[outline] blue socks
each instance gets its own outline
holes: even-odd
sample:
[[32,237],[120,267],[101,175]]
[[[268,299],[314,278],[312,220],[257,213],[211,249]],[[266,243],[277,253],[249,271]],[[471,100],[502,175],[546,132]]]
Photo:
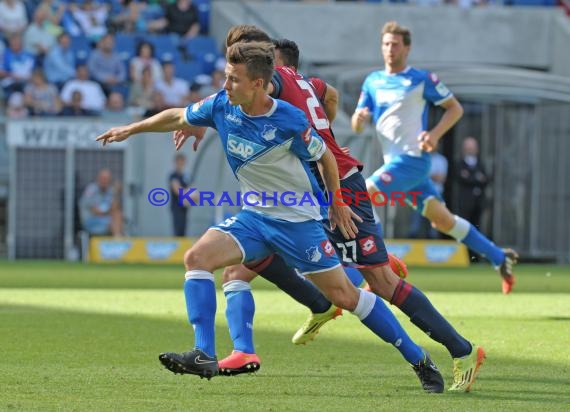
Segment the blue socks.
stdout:
[[505,258],[504,252],[482,234],[472,225],[470,226],[469,232],[462,242],[469,248],[488,259],[495,267],[500,266],[504,262]]
[[343,267],[344,270],[347,276],[353,285],[358,288],[361,287],[364,282],[364,279],[361,273],[358,269],[351,267]]
[[216,295],[214,277],[212,273],[201,270],[193,270],[186,272],[185,276],[184,291],[189,322],[193,326],[195,333],[195,348],[202,350],[209,356],[215,356],[215,325],[216,303]]
[[401,279],[394,293],[390,303],[396,306],[409,317],[412,322],[434,340],[444,345],[448,350],[453,358],[458,358],[468,355],[471,351],[471,344],[456,331],[442,315],[438,312],[425,295],[421,291],[405,281]]
[[378,336],[388,343],[396,347],[407,361],[412,364],[417,364],[424,359],[424,352],[418,345],[414,343],[404,330],[389,308],[385,305],[379,297],[369,292],[359,289],[360,297],[357,306],[353,312],[361,321],[366,326]]
[[470,223],[466,220],[458,216],[454,216],[455,224],[446,234],[465,244],[470,249],[485,257],[487,259],[496,267],[500,266],[505,261],[505,253],[482,234]]
[[255,352],[253,341],[253,321],[255,309],[254,301],[249,283],[239,280],[233,280],[224,284],[223,288],[227,303],[226,316],[229,328],[230,334],[235,350],[251,354]]

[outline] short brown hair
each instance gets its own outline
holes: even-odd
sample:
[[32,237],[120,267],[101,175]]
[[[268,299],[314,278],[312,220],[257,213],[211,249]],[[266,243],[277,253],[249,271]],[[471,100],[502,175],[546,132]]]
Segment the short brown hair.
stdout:
[[407,27],[401,26],[395,21],[389,21],[383,26],[381,35],[382,37],[386,34],[402,35],[403,39],[404,45],[407,46],[411,45],[411,32]]
[[254,41],[259,42],[271,42],[269,35],[255,25],[238,25],[232,27],[228,32],[225,43],[227,48],[238,42],[250,42]]
[[247,75],[251,81],[259,78],[263,78],[263,85],[266,89],[271,80],[274,68],[274,48],[273,44],[266,42],[238,42],[229,47],[227,51],[226,58],[229,64],[245,64]]

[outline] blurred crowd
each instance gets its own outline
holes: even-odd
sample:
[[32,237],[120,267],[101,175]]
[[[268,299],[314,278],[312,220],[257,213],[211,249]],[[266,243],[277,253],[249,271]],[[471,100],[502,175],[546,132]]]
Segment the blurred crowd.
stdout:
[[12,118],[24,118],[30,116],[122,116],[126,113],[139,116],[151,114],[173,106],[183,106],[196,101],[220,88],[223,80],[224,60],[214,40],[207,36],[207,18],[199,7],[210,1],[186,0],[0,0],[0,114]]
[[[32,116],[122,116],[126,113],[135,116],[151,115],[168,107],[181,106],[197,101],[222,87],[224,58],[214,39],[208,36],[210,0],[0,0],[0,117],[21,118]],[[438,4],[480,5],[495,2],[502,4],[515,4],[522,2],[541,4],[556,4],[558,0],[343,0],[348,2]],[[330,0],[272,0],[276,1],[325,2]]]

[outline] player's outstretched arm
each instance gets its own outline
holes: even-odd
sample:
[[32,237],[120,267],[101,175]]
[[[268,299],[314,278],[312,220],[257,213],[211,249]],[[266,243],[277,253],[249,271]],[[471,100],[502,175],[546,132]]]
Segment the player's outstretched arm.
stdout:
[[353,220],[363,222],[361,218],[353,212],[349,206],[340,204],[335,194],[340,193],[340,184],[338,170],[335,158],[328,147],[318,162],[322,169],[322,173],[325,184],[328,190],[333,193],[333,198],[329,210],[329,218],[331,222],[331,228],[334,229],[337,225],[341,232],[346,239],[355,238],[358,230]]
[[124,141],[132,135],[148,132],[167,132],[180,129],[188,125],[185,119],[185,108],[171,108],[163,111],[149,118],[124,126],[114,127],[96,138],[96,141],[102,142],[103,146],[108,143]]

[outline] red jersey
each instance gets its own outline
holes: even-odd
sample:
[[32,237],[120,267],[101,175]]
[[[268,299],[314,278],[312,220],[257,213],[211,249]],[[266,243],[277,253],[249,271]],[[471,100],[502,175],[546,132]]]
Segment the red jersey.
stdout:
[[339,172],[339,177],[342,179],[349,171],[355,167],[362,171],[363,166],[358,160],[342,152],[335,139],[323,107],[320,101],[323,98],[326,91],[326,83],[318,78],[305,79],[303,76],[291,68],[287,67],[276,67],[272,81],[274,88],[272,96],[283,100],[303,110],[312,126],[321,137],[334,156],[336,160]]

